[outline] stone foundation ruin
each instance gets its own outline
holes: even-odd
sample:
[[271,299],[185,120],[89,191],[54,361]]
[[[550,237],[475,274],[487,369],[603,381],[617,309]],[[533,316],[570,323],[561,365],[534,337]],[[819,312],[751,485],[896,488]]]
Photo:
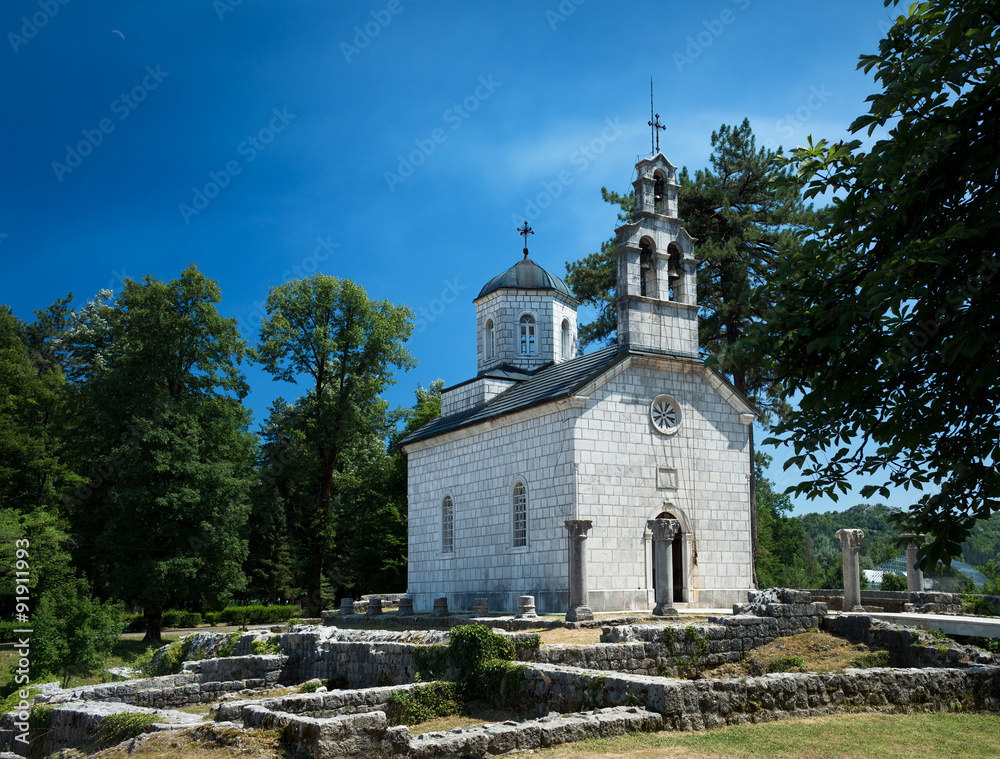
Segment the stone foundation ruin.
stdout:
[[[245,633],[236,640],[223,632],[191,635],[187,660],[179,674],[63,690],[50,689],[35,700],[52,708],[46,750],[87,746],[111,713],[140,712],[156,719],[146,730],[188,729],[203,718],[173,710],[177,707],[211,702],[215,721],[251,729],[280,728],[285,748],[315,757],[380,755],[410,759],[461,754],[495,754],[635,731],[704,729],[723,725],[873,709],[888,712],[976,710],[1000,710],[1000,657],[858,615],[828,616],[826,604],[813,601],[809,591],[771,590],[756,592],[730,616],[710,618],[707,623],[655,622],[604,625],[599,644],[537,646],[537,637],[523,632],[503,632],[516,646],[524,668],[507,700],[518,703],[518,718],[495,724],[413,736],[407,727],[389,724],[393,698],[435,686],[431,680],[451,672],[442,653],[451,633],[444,630],[374,630],[305,625]],[[817,628],[890,650],[903,667],[848,670],[839,674],[787,673],[732,679],[691,679],[718,665],[737,661],[776,638]],[[26,753],[14,739],[20,717],[17,713],[3,716],[0,749]],[[329,684],[312,693],[268,694],[278,685],[294,686],[316,677]],[[281,654],[254,654],[265,646]]]

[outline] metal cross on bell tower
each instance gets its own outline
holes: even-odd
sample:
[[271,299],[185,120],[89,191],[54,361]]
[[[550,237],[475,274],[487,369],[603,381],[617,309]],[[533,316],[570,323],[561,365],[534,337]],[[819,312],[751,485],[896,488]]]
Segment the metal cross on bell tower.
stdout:
[[524,244],[523,253],[526,259],[528,255],[527,238],[528,234],[534,234],[534,232],[529,226],[527,221],[525,221],[523,227],[518,227],[517,230],[524,238]]
[[651,128],[651,154],[656,155],[659,151],[659,130],[665,130],[666,126],[659,123],[659,114],[653,114],[653,82],[651,77],[650,90],[651,120],[647,123]]

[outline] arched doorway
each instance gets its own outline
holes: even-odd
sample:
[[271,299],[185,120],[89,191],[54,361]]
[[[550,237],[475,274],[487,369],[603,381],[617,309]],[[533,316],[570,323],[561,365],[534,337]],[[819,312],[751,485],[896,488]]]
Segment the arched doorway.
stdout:
[[[674,540],[672,546],[672,571],[673,599],[674,603],[685,602],[684,591],[684,560],[685,542],[683,528],[684,523],[673,513],[664,511],[657,515],[655,519],[671,519],[679,521],[681,525],[681,531]],[[655,562],[652,562],[652,585],[654,592],[657,587],[658,580],[655,567]]]

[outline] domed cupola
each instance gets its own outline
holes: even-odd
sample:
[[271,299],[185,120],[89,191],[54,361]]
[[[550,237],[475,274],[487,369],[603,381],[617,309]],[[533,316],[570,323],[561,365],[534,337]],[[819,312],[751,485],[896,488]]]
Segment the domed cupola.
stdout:
[[[478,356],[477,366],[480,373],[505,365],[531,371],[547,364],[567,360],[576,356],[577,322],[576,310],[579,304],[566,283],[530,260],[526,244],[522,260],[489,281],[482,289],[474,301],[477,308]],[[526,225],[518,231],[526,237],[534,232]]]

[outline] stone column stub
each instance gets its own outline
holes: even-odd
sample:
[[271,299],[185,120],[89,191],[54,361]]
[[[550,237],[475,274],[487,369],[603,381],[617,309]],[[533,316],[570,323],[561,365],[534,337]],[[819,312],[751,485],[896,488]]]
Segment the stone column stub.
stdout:
[[917,553],[918,549],[923,542],[926,536],[925,534],[907,533],[900,536],[909,540],[906,551],[907,588],[908,592],[922,592],[924,579],[922,570],[918,569],[916,565],[917,561]]
[[653,545],[653,556],[656,580],[655,593],[656,604],[652,612],[653,616],[662,617],[678,617],[679,615],[673,604],[673,541],[680,533],[680,524],[678,520],[672,519],[653,519],[647,521],[647,526],[652,535]]
[[569,569],[569,603],[565,619],[571,622],[594,620],[593,610],[589,607],[589,597],[587,563],[587,536],[594,523],[590,520],[565,520],[565,526],[568,532],[569,545],[568,555]]
[[860,570],[858,553],[864,533],[862,529],[841,529],[834,534],[840,541],[842,549],[843,576],[844,582],[844,597],[843,612],[862,612],[860,589]]

